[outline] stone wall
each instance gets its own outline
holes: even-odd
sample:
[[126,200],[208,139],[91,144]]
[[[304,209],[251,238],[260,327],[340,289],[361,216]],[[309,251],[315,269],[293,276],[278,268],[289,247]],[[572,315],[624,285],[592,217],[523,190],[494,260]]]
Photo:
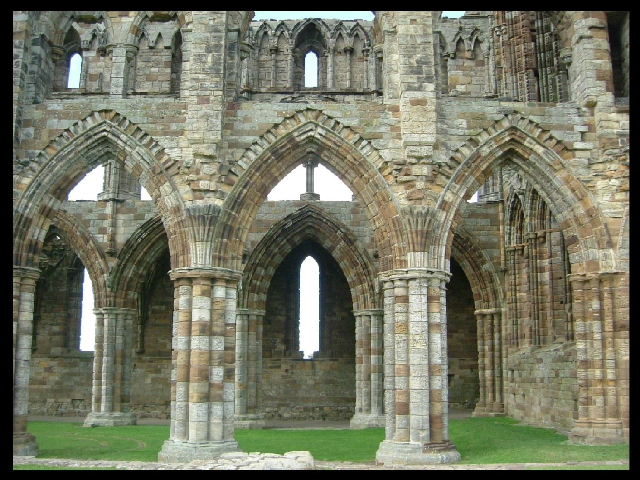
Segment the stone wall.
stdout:
[[573,426],[576,410],[578,394],[576,372],[576,350],[575,343],[562,343],[538,347],[529,347],[506,357],[505,386],[505,408],[509,415],[528,424],[559,428],[565,432],[569,431]]

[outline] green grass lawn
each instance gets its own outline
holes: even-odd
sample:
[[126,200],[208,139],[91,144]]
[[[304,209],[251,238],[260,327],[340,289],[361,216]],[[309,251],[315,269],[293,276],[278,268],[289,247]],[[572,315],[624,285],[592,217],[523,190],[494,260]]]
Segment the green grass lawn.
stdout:
[[[567,437],[552,430],[521,425],[515,420],[505,417],[456,419],[450,421],[450,435],[462,457],[462,464],[516,463],[547,463],[575,461],[629,460],[629,445],[601,446],[568,445]],[[148,425],[86,428],[80,424],[60,422],[30,422],[27,430],[36,436],[39,447],[39,458],[63,458],[138,461],[157,461],[157,455],[163,443],[169,437],[169,427]],[[384,439],[384,428],[360,430],[337,429],[333,430],[236,430],[236,438],[241,450],[248,452],[257,452],[282,454],[294,450],[309,450],[316,460],[332,461],[373,462],[379,443]]]

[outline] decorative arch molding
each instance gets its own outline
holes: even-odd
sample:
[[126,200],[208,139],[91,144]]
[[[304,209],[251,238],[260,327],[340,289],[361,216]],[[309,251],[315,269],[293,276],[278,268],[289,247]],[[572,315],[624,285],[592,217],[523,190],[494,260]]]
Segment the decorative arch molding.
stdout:
[[112,41],[114,32],[110,18],[106,11],[50,11],[43,12],[40,18],[38,26],[38,34],[44,35],[53,45],[62,46],[64,42],[64,38],[67,32],[73,25],[76,21],[84,19],[94,19],[102,22],[105,28],[104,33],[105,38],[103,42],[108,43]]
[[51,223],[56,226],[63,235],[65,240],[72,249],[87,270],[93,286],[94,302],[95,308],[100,308],[109,304],[110,296],[107,284],[107,278],[109,270],[107,259],[102,249],[96,241],[94,236],[88,231],[84,225],[76,220],[73,216],[62,210],[57,210]]
[[253,251],[246,264],[242,280],[242,289],[239,296],[239,307],[255,310],[265,310],[267,293],[271,279],[279,265],[293,249],[304,241],[310,239],[315,241],[331,254],[340,266],[350,287],[354,310],[381,308],[378,304],[375,284],[377,276],[373,262],[366,252],[358,247],[355,235],[344,225],[318,206],[308,204],[274,224]]
[[108,278],[108,285],[114,296],[114,306],[124,308],[137,308],[137,297],[141,286],[144,282],[148,272],[153,271],[154,263],[168,247],[168,242],[162,219],[158,216],[147,221],[139,227],[127,241],[118,254],[117,261]]
[[483,251],[478,247],[471,234],[464,228],[458,227],[454,233],[452,242],[451,255],[458,263],[464,272],[470,284],[474,299],[476,310],[499,308],[503,302],[501,285],[498,273],[494,265]]
[[176,17],[178,24],[178,28],[182,29],[192,24],[192,13],[188,11],[140,11],[135,17],[124,37],[121,41],[125,44],[132,45],[137,45],[144,32],[144,24],[156,18],[165,18],[170,19]]
[[242,247],[250,226],[260,205],[274,186],[309,154],[313,155],[333,173],[349,186],[363,205],[374,232],[374,238],[383,269],[403,268],[406,261],[405,245],[400,240],[403,228],[395,198],[379,171],[385,161],[371,144],[356,132],[318,110],[308,108],[297,112],[269,130],[248,148],[230,170],[231,177],[225,183],[233,185],[222,207],[221,219],[215,226],[215,248],[213,264],[236,270],[240,268]]
[[[103,161],[106,155],[115,156],[123,162],[126,168],[148,191],[166,224],[171,225],[174,218],[179,218],[182,210],[182,200],[174,181],[179,166],[153,138],[123,116],[112,110],[100,110],[92,113],[57,136],[31,161],[16,176],[17,189],[24,192],[16,202],[14,212],[14,243],[15,265],[28,266],[37,263],[36,259],[46,232],[44,228],[52,212],[59,210],[68,193],[81,177]],[[183,238],[179,233],[169,237],[178,242]]]
[[330,29],[323,19],[319,19],[309,18],[297,23],[291,31],[291,35],[292,43],[294,46],[298,44],[298,37],[301,32],[303,32],[308,25],[314,24],[323,37],[325,42],[329,41],[330,35]]
[[445,238],[435,237],[437,244],[432,247],[437,251],[436,261],[442,262],[446,258],[445,253],[452,240],[452,227],[461,204],[480,188],[493,167],[506,160],[513,161],[525,175],[528,181],[538,192],[554,215],[566,239],[573,272],[580,273],[615,270],[610,239],[599,210],[588,191],[567,167],[566,162],[573,155],[563,143],[533,122],[518,113],[507,115],[492,126],[473,137],[455,151],[447,164],[447,169],[440,172],[442,183],[446,185],[438,200],[435,208],[444,212],[443,232],[448,232]]

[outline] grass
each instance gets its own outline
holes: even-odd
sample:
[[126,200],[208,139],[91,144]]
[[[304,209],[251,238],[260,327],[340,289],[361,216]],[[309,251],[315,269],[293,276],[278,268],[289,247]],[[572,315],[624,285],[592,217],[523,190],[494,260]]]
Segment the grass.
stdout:
[[[508,417],[474,418],[450,420],[450,435],[462,457],[463,464],[518,463],[542,463],[629,460],[629,445],[597,446],[569,445],[566,437],[552,430],[525,426]],[[88,428],[76,423],[54,422],[30,422],[27,430],[36,436],[39,447],[39,458],[61,458],[136,461],[157,461],[157,455],[169,433],[169,427],[148,425]],[[309,450],[316,460],[327,461],[373,462],[379,444],[384,438],[384,428],[359,430],[338,429],[326,430],[236,430],[236,436],[240,449],[244,451],[282,454],[294,450]],[[605,469],[616,469],[618,466],[606,466]]]

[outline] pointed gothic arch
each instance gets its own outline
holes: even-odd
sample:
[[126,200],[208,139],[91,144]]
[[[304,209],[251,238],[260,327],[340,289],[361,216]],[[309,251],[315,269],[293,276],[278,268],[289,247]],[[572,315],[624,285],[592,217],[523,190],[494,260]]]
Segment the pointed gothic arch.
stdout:
[[182,202],[174,178],[178,165],[153,138],[123,116],[112,110],[102,110],[91,114],[64,131],[51,141],[21,173],[18,181],[24,192],[16,202],[14,210],[14,265],[28,266],[37,264],[37,257],[53,213],[60,209],[68,193],[83,176],[107,158],[116,158],[123,162],[125,167],[145,188],[152,198],[161,216],[170,224]]
[[260,205],[266,198],[269,191],[309,154],[313,155],[352,190],[358,200],[362,202],[374,232],[374,237],[381,263],[381,271],[393,268],[400,268],[406,261],[405,245],[399,241],[402,229],[397,206],[393,195],[378,169],[384,164],[383,159],[370,143],[348,127],[317,110],[305,109],[288,118],[267,132],[245,152],[232,168],[230,182],[233,186],[224,202],[213,236],[216,249],[212,260],[214,265],[238,270],[240,266],[242,247],[250,225]]
[[450,227],[462,203],[483,184],[489,172],[498,164],[508,159],[516,164],[538,192],[554,214],[568,242],[569,250],[576,273],[611,269],[613,260],[609,246],[608,235],[597,207],[590,194],[569,168],[565,159],[571,157],[563,143],[552,137],[550,133],[529,120],[517,114],[506,115],[490,129],[485,130],[456,150],[448,164],[451,174],[447,175],[446,186],[439,198],[436,207],[444,212],[443,231],[449,232],[445,243],[438,243],[437,261],[443,261],[452,239]]
[[254,310],[264,310],[269,285],[271,278],[282,261],[296,246],[309,239],[313,240],[330,253],[340,266],[346,278],[350,288],[355,310],[379,308],[375,284],[376,274],[372,259],[358,246],[356,238],[348,228],[320,207],[308,204],[274,224],[253,251],[245,266],[242,281],[242,291],[239,297],[239,307]]

